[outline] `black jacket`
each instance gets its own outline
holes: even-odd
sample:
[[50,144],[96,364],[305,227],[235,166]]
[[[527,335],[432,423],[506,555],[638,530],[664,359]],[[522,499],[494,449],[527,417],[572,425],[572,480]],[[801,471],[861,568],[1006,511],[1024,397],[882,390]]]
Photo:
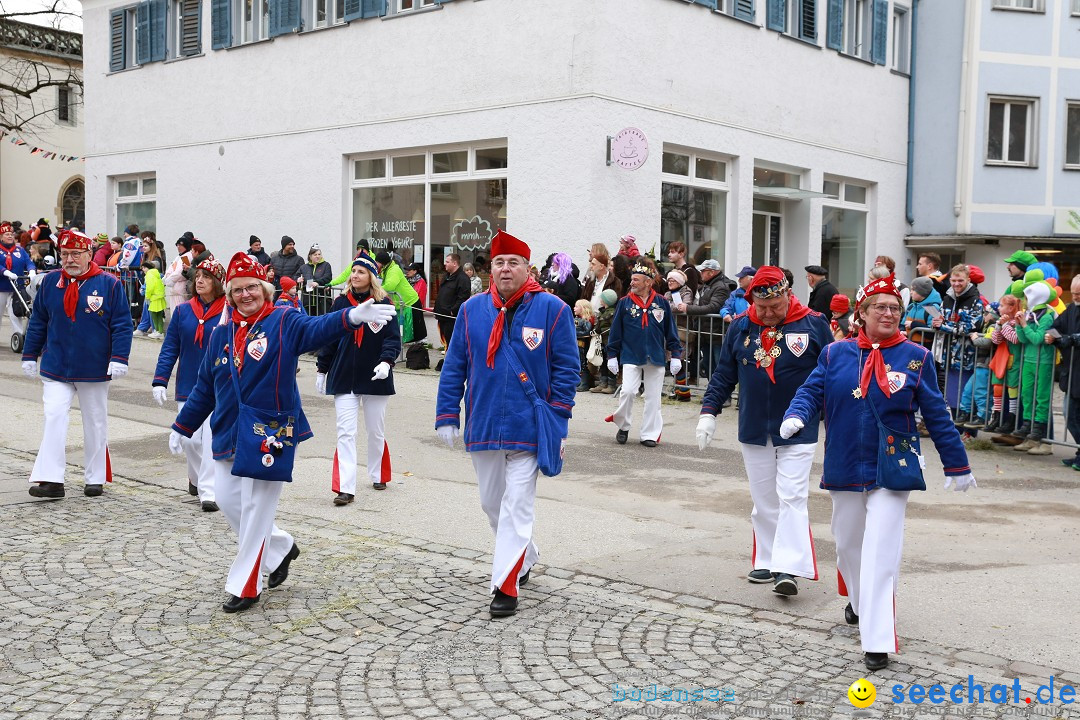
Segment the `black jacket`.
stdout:
[[727,279],[722,273],[718,273],[710,280],[702,284],[695,304],[687,306],[687,315],[693,315],[718,314],[731,292],[726,281]]
[[305,264],[303,259],[297,252],[287,256],[283,255],[279,251],[272,254],[270,263],[275,273],[274,284],[280,290],[280,279],[283,277],[290,277],[299,282],[302,278],[301,268]]
[[434,309],[437,314],[456,317],[461,306],[471,295],[471,279],[460,268],[445,277],[439,287]]
[[837,288],[830,283],[827,278],[821,281],[812,290],[808,299],[807,304],[809,308],[823,314],[827,317],[831,317],[830,303],[833,297],[838,294]]
[[253,257],[261,264],[265,266],[270,264],[271,260],[270,256],[263,250],[256,252],[250,250],[246,253]]
[[561,283],[555,278],[548,276],[541,284],[544,289],[552,293],[561,299],[572,308],[581,295],[581,285],[573,273],[567,275],[566,279]]
[[[372,380],[375,366],[384,361],[390,364],[392,369],[401,348],[401,339],[399,326],[396,320],[392,320],[375,331],[369,323],[362,326],[363,332],[360,347],[355,344],[355,332],[350,332],[343,338],[321,349],[317,357],[317,372],[327,374],[326,394],[331,395],[353,393],[359,395],[395,395],[393,372],[384,380]],[[330,313],[352,307],[346,294],[336,297],[331,307]],[[357,297],[362,304],[369,296],[368,292]],[[388,297],[380,302],[384,304],[393,304]]]
[[[1062,391],[1068,392],[1073,399],[1080,399],[1080,306],[1075,302],[1069,304],[1066,310],[1055,319],[1051,327],[1062,336],[1053,343],[1062,351],[1062,361],[1059,367],[1059,385]],[[1070,374],[1072,379],[1070,384]]]

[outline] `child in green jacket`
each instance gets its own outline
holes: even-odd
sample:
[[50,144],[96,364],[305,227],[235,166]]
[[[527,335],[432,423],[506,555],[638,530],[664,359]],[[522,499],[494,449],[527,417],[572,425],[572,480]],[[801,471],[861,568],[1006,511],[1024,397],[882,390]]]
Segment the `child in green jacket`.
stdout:
[[160,337],[164,331],[164,317],[166,306],[165,287],[160,274],[153,262],[146,262],[142,266],[145,288],[145,298],[150,314],[155,333]]

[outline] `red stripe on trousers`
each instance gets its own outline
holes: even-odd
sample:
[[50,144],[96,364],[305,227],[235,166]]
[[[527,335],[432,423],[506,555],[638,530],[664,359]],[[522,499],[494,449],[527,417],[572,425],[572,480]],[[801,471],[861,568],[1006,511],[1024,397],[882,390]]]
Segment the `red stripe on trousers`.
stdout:
[[841,572],[837,568],[837,573],[838,595],[841,596],[846,597],[849,595],[847,587]]
[[525,554],[524,550],[522,554],[512,570],[504,581],[500,589],[504,594],[514,597],[518,597],[518,590],[517,586],[518,576],[522,567]]
[[338,453],[335,449],[332,471],[332,492],[336,493],[340,493],[340,475],[338,463]]
[[384,447],[381,462],[381,475],[380,480],[383,485],[388,484],[391,480],[391,460],[388,445],[384,439]]
[[899,653],[899,643],[898,636],[896,630],[896,613],[895,592],[893,598],[893,604],[894,624],[893,628],[894,632],[894,652]]
[[248,598],[258,597],[257,589],[257,585],[261,570],[261,559],[265,542],[260,548],[258,556],[252,571],[242,591],[241,597]]
[[752,569],[756,569],[756,532],[752,531],[752,557],[751,559]]
[[112,478],[111,461],[108,446],[106,446],[106,482],[110,483],[114,480]]

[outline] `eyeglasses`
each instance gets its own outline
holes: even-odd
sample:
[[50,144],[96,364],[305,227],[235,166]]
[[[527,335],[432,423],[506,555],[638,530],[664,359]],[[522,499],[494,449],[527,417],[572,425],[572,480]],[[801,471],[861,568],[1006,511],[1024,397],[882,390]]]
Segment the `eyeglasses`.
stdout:
[[523,262],[515,259],[505,260],[498,259],[492,262],[492,268],[498,270],[505,268],[509,268],[512,270],[518,269],[524,266]]
[[873,310],[875,314],[883,316],[891,314],[894,315],[899,315],[901,311],[900,306],[896,304],[886,304],[877,303],[869,305],[869,308]]
[[262,291],[262,284],[253,284],[248,286],[233,288],[232,293],[235,295],[253,295]]
[[89,251],[77,250],[75,251],[61,251],[60,254],[61,259],[72,259],[77,257],[85,253],[89,253]]

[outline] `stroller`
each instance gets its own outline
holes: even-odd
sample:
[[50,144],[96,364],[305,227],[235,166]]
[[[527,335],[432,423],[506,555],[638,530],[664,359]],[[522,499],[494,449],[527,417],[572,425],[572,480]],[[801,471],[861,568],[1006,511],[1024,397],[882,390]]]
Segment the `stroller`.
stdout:
[[21,353],[25,340],[25,333],[32,310],[33,298],[36,293],[36,286],[29,277],[20,277],[12,281],[13,291],[13,315],[22,321],[22,330],[16,325],[10,340],[10,347],[13,353]]

